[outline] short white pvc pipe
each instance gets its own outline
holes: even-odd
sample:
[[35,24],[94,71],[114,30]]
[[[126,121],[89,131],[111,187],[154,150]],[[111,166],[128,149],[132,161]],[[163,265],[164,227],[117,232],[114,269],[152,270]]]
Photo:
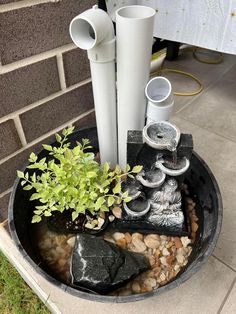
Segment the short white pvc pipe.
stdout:
[[98,135],[101,163],[108,162],[113,166],[117,163],[117,130],[116,107],[116,93],[115,70],[115,37],[113,24],[108,14],[96,6],[77,16],[70,22],[70,34],[73,41],[79,48],[87,50],[90,63],[94,100]]
[[118,116],[118,146],[119,164],[124,170],[126,161],[127,130],[142,130],[145,124],[146,106],[147,101],[145,95],[145,87],[148,81],[150,70],[151,52],[152,48],[154,19],[156,11],[153,8],[135,5],[119,8],[116,13],[117,47],[117,94],[118,104],[117,108]]
[[147,85],[145,89],[145,93],[148,100],[147,111],[146,115],[147,119],[146,123],[148,124],[152,122],[169,121],[170,117],[173,110],[174,102],[174,96],[172,91],[172,87],[170,81],[164,77],[159,76],[150,80]]

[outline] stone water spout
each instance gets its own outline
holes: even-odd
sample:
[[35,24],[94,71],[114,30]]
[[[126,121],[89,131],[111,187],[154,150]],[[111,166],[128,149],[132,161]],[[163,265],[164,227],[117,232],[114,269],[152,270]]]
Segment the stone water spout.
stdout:
[[182,234],[187,231],[181,192],[181,186],[184,179],[184,175],[189,168],[192,149],[193,148],[191,135],[187,134],[181,134],[180,130],[175,125],[165,121],[153,122],[144,127],[143,132],[134,131],[130,131],[128,138],[127,152],[128,160],[132,165],[137,164],[141,164],[143,169],[132,182],[127,182],[122,188],[122,190],[131,192],[132,201],[123,205],[123,213],[122,220],[119,225],[121,227],[126,224],[130,227],[135,226],[136,230],[144,229],[148,232],[160,231],[167,234]]

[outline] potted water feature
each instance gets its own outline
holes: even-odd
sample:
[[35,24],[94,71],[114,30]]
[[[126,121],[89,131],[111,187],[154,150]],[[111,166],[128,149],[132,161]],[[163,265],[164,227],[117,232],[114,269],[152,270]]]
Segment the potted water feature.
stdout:
[[[154,17],[156,12],[152,8],[134,5],[119,9],[116,14],[116,39],[112,21],[107,13],[96,6],[74,18],[70,25],[70,36],[77,46],[88,51],[88,57],[90,61],[97,128],[76,131],[72,128],[65,129],[61,135],[56,134],[56,142],[46,146],[38,155],[31,153],[28,166],[18,173],[9,204],[9,225],[13,239],[25,258],[41,275],[67,292],[86,299],[111,302],[126,302],[144,299],[175,287],[192,276],[208,258],[214,249],[220,232],[222,217],[222,200],[216,180],[203,160],[194,152],[192,134],[181,134],[181,129],[168,121],[174,102],[171,84],[165,79],[154,79],[148,85]],[[146,124],[146,111],[148,115]]]

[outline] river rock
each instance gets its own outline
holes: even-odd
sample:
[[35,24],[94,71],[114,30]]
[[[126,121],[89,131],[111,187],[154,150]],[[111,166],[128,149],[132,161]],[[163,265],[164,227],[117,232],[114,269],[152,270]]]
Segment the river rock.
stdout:
[[151,235],[147,235],[144,240],[145,243],[148,248],[150,248],[154,249],[158,248],[160,244],[159,237],[158,235],[150,234]]
[[140,253],[145,251],[146,250],[146,246],[144,242],[141,240],[137,238],[133,238],[135,239],[132,239],[132,243],[134,246],[134,250],[135,252],[139,252]]
[[112,235],[114,239],[116,241],[123,239],[125,236],[124,234],[119,232],[116,232]]
[[110,292],[120,287],[137,275],[150,268],[149,260],[142,254],[127,251],[119,248],[115,245],[97,237],[85,234],[81,234],[76,237],[75,246],[72,257],[71,264],[72,280],[74,285],[78,286],[78,287],[94,291],[98,293],[105,293]]

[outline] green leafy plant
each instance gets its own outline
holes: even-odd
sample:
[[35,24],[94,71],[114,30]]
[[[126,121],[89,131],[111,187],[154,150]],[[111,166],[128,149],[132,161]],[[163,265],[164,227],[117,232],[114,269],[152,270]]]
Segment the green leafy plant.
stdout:
[[74,127],[63,130],[62,135],[56,134],[56,139],[58,146],[53,147],[50,145],[43,145],[44,149],[48,151],[53,159],[47,161],[45,157],[39,160],[35,153],[31,153],[29,159],[30,165],[26,168],[37,170],[31,174],[28,172],[17,171],[18,177],[22,179],[21,184],[24,190],[33,190],[30,200],[39,200],[40,204],[35,207],[32,223],[40,222],[43,216],[50,217],[54,211],[64,212],[66,210],[71,210],[73,222],[80,214],[85,214],[86,210],[93,215],[101,211],[106,213],[112,205],[121,204],[122,201],[127,202],[131,200],[127,192],[122,193],[121,188],[121,183],[127,176],[131,177],[142,170],[142,166],[135,166],[132,170],[128,164],[124,173],[118,165],[114,169],[110,169],[108,162],[102,165],[95,161],[95,157],[93,153],[89,152],[90,147],[88,139],[82,139],[82,143],[76,142],[75,148],[70,148],[70,144],[67,137],[73,132]]

